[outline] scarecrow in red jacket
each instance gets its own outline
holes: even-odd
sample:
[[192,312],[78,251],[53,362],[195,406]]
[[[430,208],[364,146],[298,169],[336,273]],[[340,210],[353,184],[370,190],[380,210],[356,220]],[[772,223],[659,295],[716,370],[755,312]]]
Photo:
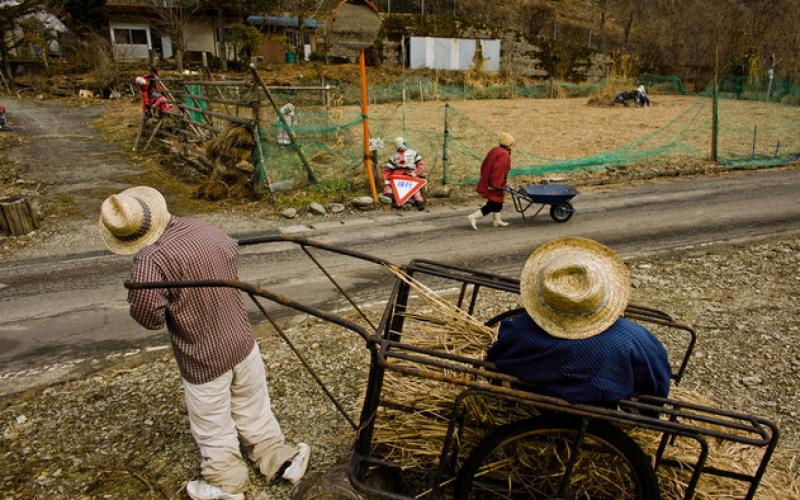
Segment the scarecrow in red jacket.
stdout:
[[504,227],[509,224],[503,221],[501,217],[508,174],[511,168],[511,151],[514,141],[513,137],[509,134],[504,132],[499,135],[499,146],[495,147],[488,153],[481,166],[480,178],[475,190],[487,200],[486,204],[478,210],[467,217],[473,229],[477,230],[477,221],[484,216],[493,213],[493,227]]
[[142,94],[142,109],[148,117],[155,116],[157,110],[159,113],[169,111],[170,108],[165,96],[159,91],[160,87],[158,83],[158,72],[155,67],[151,67],[150,71],[147,75],[136,77],[135,82]]

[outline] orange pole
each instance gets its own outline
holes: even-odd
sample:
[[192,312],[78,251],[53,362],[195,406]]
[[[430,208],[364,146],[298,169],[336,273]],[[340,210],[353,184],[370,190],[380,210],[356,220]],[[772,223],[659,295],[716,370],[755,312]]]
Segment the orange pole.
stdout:
[[363,125],[364,147],[364,159],[365,173],[368,180],[374,202],[378,207],[378,194],[376,189],[374,175],[373,177],[369,145],[369,141],[370,137],[369,132],[366,75],[365,54],[364,49],[361,49],[359,56],[361,83],[361,96]]

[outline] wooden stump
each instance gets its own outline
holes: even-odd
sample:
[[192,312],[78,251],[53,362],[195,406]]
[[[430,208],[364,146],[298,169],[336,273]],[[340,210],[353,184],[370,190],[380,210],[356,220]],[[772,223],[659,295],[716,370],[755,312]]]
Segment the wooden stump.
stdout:
[[39,227],[39,223],[37,219],[35,211],[29,199],[25,197],[16,196],[18,197],[0,198],[0,233],[7,233],[13,235],[22,235],[27,234]]

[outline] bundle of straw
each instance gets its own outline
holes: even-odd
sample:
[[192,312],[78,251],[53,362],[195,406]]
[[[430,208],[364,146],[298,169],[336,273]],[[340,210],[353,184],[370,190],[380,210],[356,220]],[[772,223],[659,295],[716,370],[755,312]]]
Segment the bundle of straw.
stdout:
[[[455,399],[465,388],[449,384],[388,371],[384,379],[383,398],[418,410],[411,412],[382,408],[376,420],[373,442],[385,458],[411,468],[430,468],[437,465]],[[424,306],[406,314],[402,337],[403,342],[435,350],[483,359],[487,349],[496,338],[496,333],[396,267],[389,267],[393,273],[408,284],[421,300]],[[534,415],[533,410],[525,405],[514,407],[493,398],[467,400],[468,421],[477,425],[467,426],[459,444],[463,452],[460,460],[488,433],[480,427],[493,427]],[[678,438],[666,451],[665,457],[687,465],[681,468],[661,466],[657,472],[663,498],[682,498],[692,474],[688,465],[696,462],[698,454],[697,443]],[[800,498],[800,489],[795,472],[795,456],[777,451],[772,460],[757,492],[765,498]],[[764,450],[734,443],[709,439],[710,452],[707,465],[752,475],[756,469]],[[703,473],[696,491],[696,498],[740,498],[748,486],[744,483]],[[661,436],[658,432],[631,428],[626,430],[649,456],[654,456]],[[674,386],[670,397],[680,400],[714,407],[714,402],[701,394]],[[620,470],[609,470],[613,465],[606,463],[594,463],[587,469],[589,476],[607,480],[620,476]],[[532,455],[544,456],[546,450],[539,450]]]

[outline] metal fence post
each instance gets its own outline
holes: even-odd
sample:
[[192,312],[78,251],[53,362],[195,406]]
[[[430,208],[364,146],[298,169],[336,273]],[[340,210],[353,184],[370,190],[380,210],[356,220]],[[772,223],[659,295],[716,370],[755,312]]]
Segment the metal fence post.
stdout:
[[447,185],[449,182],[449,159],[448,155],[449,137],[449,110],[450,106],[449,103],[445,103],[444,120],[444,131],[443,154],[443,177],[442,181],[443,185]]
[[718,59],[719,49],[718,51],[718,44],[715,51],[715,66],[712,96],[713,97],[712,108],[712,141],[711,148],[712,146],[711,157],[712,161],[716,163],[719,160],[718,153],[719,118],[718,117],[719,95],[718,68]]

